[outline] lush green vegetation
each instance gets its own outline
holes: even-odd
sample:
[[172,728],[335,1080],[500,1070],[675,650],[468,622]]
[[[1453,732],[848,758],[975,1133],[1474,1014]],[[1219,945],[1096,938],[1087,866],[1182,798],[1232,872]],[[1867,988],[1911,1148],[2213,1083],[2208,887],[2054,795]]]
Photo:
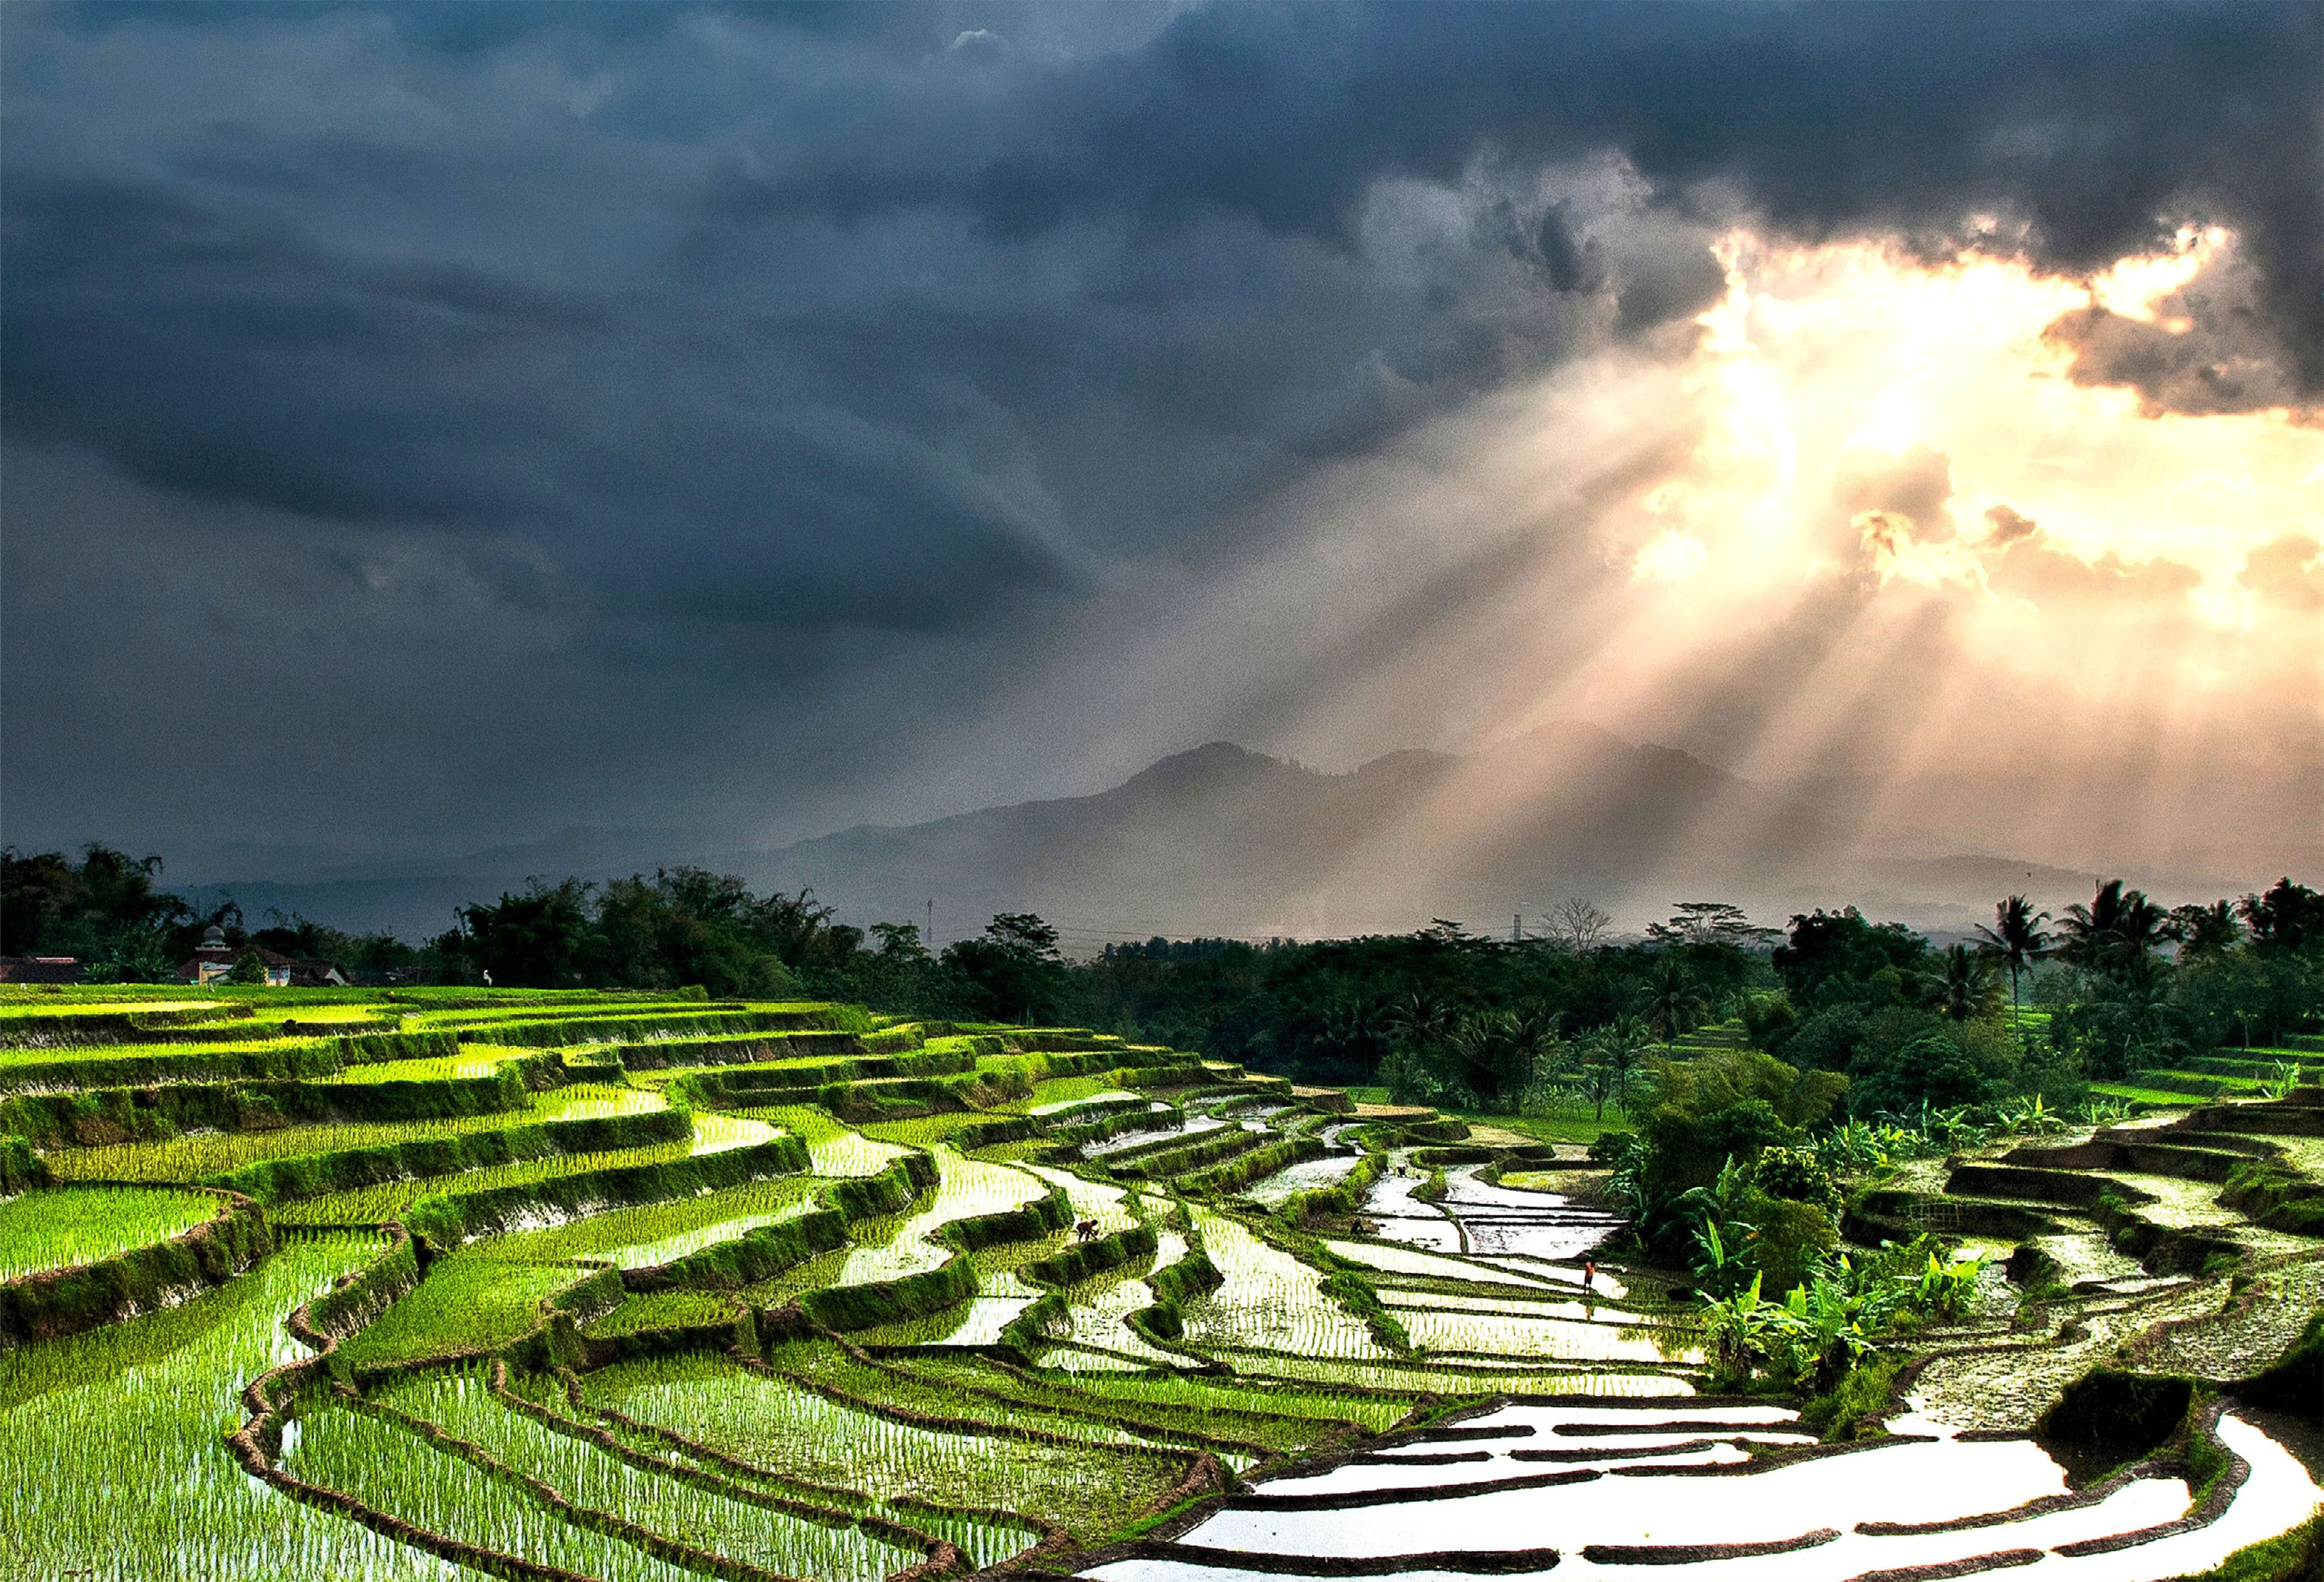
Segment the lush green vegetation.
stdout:
[[221,1207],[217,1198],[196,1193],[129,1188],[64,1187],[23,1193],[0,1203],[0,1280],[12,1280],[34,1272],[90,1263],[177,1235],[213,1217]]
[[[1880,1439],[1909,1378],[1977,1420],[2008,1393],[1951,1378],[1988,1355],[2213,1357],[2209,1377],[2258,1406],[2310,1395],[2314,1339],[2282,1316],[2320,1281],[2324,1151],[2308,1097],[2324,1055],[2310,1003],[2246,1008],[2255,1048],[2139,1043],[2098,1009],[2130,997],[2189,1028],[2208,973],[2282,985],[2313,967],[2297,887],[2146,929],[2135,893],[2104,891],[2059,930],[2005,904],[1984,956],[1845,912],[1808,914],[1771,938],[1726,907],[1689,906],[1643,943],[1474,940],[1457,932],[1268,948],[1153,945],[1068,965],[1038,918],[1003,917],[976,947],[929,957],[904,930],[853,938],[814,904],[670,876],[507,899],[414,959],[425,972],[537,976],[527,987],[0,989],[0,1064],[42,1082],[0,1103],[0,1400],[34,1473],[11,1492],[8,1564],[36,1575],[438,1574],[441,1564],[619,1577],[881,1577],[960,1549],[973,1564],[1122,1538],[1238,1474],[1361,1448],[1369,1437],[1491,1395],[1563,1402],[1743,1390],[1803,1404],[1802,1427],[1828,1439]],[[107,1547],[101,1487],[161,1486],[162,1458],[195,1465],[183,1524],[139,1510]],[[2185,1120],[2123,1131],[2125,1078]],[[1286,1077],[1362,1077],[1352,1095],[1296,1093]],[[844,997],[885,982],[887,1015]],[[2221,1457],[2197,1424],[2187,1456]]]

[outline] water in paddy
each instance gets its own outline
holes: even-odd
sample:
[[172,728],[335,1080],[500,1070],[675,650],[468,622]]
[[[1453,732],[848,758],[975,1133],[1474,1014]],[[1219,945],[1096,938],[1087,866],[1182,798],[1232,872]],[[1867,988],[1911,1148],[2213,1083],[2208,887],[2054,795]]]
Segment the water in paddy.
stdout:
[[1226,1123],[1215,1115],[1194,1115],[1186,1118],[1183,1125],[1130,1132],[1084,1144],[1082,1153],[1084,1158],[1097,1159],[1168,1140],[1190,1140],[1209,1132],[1223,1129]]
[[1351,1173],[1360,1161],[1359,1155],[1338,1155],[1301,1161],[1281,1170],[1254,1184],[1242,1196],[1264,1207],[1274,1207],[1283,1203],[1297,1192],[1333,1186]]
[[[1692,1334],[1659,1306],[1626,1300],[1657,1284],[1602,1271],[1585,1297],[1580,1264],[1613,1227],[1610,1217],[1558,1194],[1494,1187],[1465,1170],[1451,1172],[1441,1201],[1416,1200],[1418,1173],[1388,1175],[1368,1198],[1365,1234],[1327,1242],[1330,1253],[1373,1271],[1381,1301],[1406,1327],[1421,1355],[1406,1362],[1342,1361],[1314,1338],[1253,1340],[1254,1319],[1282,1301],[1251,1250],[1214,1235],[1241,1275],[1204,1317],[1239,1370],[1252,1360],[1240,1346],[1271,1346],[1265,1370],[1296,1378],[1360,1365],[1381,1374],[1459,1366],[1502,1376],[1560,1395],[1491,1410],[1443,1430],[1259,1483],[1174,1538],[1084,1570],[1101,1582],[1239,1582],[1245,1577],[1651,1576],[1677,1582],[1834,1582],[1929,1567],[1959,1576],[1996,1568],[2082,1582],[2148,1582],[2208,1570],[2234,1551],[2297,1525],[2324,1494],[2289,1451],[2230,1412],[2218,1435],[2249,1470],[2223,1513],[2190,1522],[2191,1492],[2181,1477],[2139,1477],[2074,1494],[2063,1469],[2029,1437],[1963,1436],[1928,1407],[1894,1421],[1895,1440],[1797,1456],[1813,1442],[1786,1407],[1688,1397],[1700,1382]],[[1637,1394],[1585,1399],[1615,1381],[1638,1385]],[[1795,1452],[1771,1465],[1753,1449]]]
[[1514,1257],[1535,1262],[1578,1261],[1589,1254],[1621,1224],[1618,1216],[1575,1202],[1564,1195],[1495,1186],[1478,1180],[1478,1166],[1447,1171],[1445,1196],[1434,1203],[1414,1198],[1424,1178],[1399,1173],[1384,1177],[1374,1188],[1364,1212],[1384,1239],[1436,1252],[1475,1255],[1494,1263]]
[[2221,1420],[2220,1438],[2250,1468],[2227,1509],[2214,1521],[2178,1531],[2190,1497],[2181,1478],[2142,1477],[2071,1495],[2063,1470],[2029,1439],[1961,1439],[1924,1417],[1898,1420],[1904,1440],[1756,1468],[1746,1447],[1804,1444],[1788,1411],[1775,1407],[1674,1402],[1647,1406],[1570,1402],[1506,1406],[1466,1420],[1452,1432],[1349,1458],[1331,1469],[1267,1480],[1168,1543],[1083,1573],[1105,1582],[1218,1582],[1243,1577],[1516,1574],[1654,1576],[1683,1582],[1834,1582],[1909,1568],[1959,1566],[1958,1575],[1997,1566],[2069,1582],[2151,1582],[2201,1570],[2305,1519],[2323,1494],[2288,1451],[2232,1413]]

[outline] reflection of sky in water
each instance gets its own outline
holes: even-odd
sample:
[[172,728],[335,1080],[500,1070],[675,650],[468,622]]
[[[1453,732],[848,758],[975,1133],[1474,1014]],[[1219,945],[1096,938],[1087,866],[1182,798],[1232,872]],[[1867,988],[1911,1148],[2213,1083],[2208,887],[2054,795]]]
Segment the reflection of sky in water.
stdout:
[[[2180,1479],[2138,1479],[2093,1505],[1965,1531],[1871,1537],[1853,1531],[1858,1522],[1924,1523],[2005,1510],[2066,1489],[2062,1471],[2031,1440],[1966,1442],[1952,1439],[1888,1446],[1757,1472],[1664,1483],[1652,1466],[1734,1458],[1732,1448],[1672,1457],[1667,1451],[1576,1485],[1495,1490],[1465,1485],[1554,1469],[1508,1457],[1518,1448],[1649,1446],[1668,1442],[1670,1422],[1716,1424],[1695,1437],[1768,1431],[1767,1409],[1693,1406],[1655,1411],[1515,1405],[1463,1426],[1534,1426],[1534,1435],[1436,1447],[1442,1450],[1488,1450],[1490,1459],[1432,1467],[1351,1464],[1319,1476],[1262,1483],[1259,1492],[1289,1494],[1439,1485],[1456,1491],[1444,1499],[1328,1511],[1222,1511],[1197,1526],[1182,1541],[1208,1548],[1348,1558],[1553,1547],[1562,1552],[1554,1576],[1640,1575],[1636,1565],[1592,1564],[1579,1552],[1584,1545],[1749,1543],[1789,1540],[1824,1527],[1841,1529],[1840,1540],[1794,1552],[1655,1567],[1655,1582],[1837,1582],[1877,1569],[1935,1565],[2020,1549],[2045,1552],[2008,1574],[2081,1582],[2147,1582],[2210,1568],[2234,1550],[2284,1531],[2306,1516],[2320,1493],[2295,1459],[2257,1429],[2227,1415],[2220,1436],[2252,1464],[2252,1475],[2220,1521],[2193,1531],[2107,1553],[2067,1557],[2057,1547],[2170,1522],[2186,1513],[2189,1491]],[[1262,1573],[1156,1559],[1106,1566],[1089,1574],[1110,1582],[1218,1582]],[[1591,1420],[1637,1425],[1638,1435],[1566,1437],[1558,1423]],[[1402,1577],[1452,1575],[1417,1570]]]
[[1142,1145],[1173,1138],[1188,1138],[1222,1128],[1227,1124],[1215,1116],[1189,1116],[1183,1126],[1132,1132],[1084,1144],[1082,1152],[1084,1158],[1104,1157]]
[[1329,1186],[1347,1176],[1360,1161],[1355,1156],[1338,1156],[1299,1161],[1254,1184],[1243,1195],[1250,1199],[1269,1208],[1281,1204],[1296,1192]]
[[1562,1195],[1493,1186],[1476,1180],[1478,1167],[1471,1166],[1447,1172],[1447,1196],[1437,1205],[1414,1199],[1411,1193],[1423,1183],[1420,1178],[1392,1174],[1379,1181],[1368,1202],[1366,1215],[1377,1221],[1381,1237],[1438,1252],[1526,1255],[1554,1260],[1581,1258],[1600,1244],[1620,1224],[1617,1216],[1573,1204]]

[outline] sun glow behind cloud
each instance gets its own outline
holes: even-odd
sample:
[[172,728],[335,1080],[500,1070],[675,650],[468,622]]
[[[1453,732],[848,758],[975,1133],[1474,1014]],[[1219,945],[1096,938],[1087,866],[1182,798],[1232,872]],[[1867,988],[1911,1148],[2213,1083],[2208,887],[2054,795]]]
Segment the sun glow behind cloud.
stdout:
[[[1776,829],[1784,794],[1803,789],[1865,857],[1965,851],[2260,880],[2318,850],[2324,808],[2324,430],[2289,412],[2200,416],[2150,411],[2135,391],[2078,382],[2059,320],[2099,301],[2167,326],[2235,241],[2210,232],[2085,282],[2042,277],[2007,258],[1927,262],[1872,243],[1782,248],[1739,231],[1719,243],[1728,289],[1684,338],[1603,343],[1540,379],[1506,388],[1363,458],[1320,467],[1259,508],[1248,541],[1268,546],[1219,579],[1135,582],[1062,656],[1024,712],[1028,722],[1136,708],[1181,721],[1176,745],[1223,735],[1328,765],[1419,744],[1461,751],[1572,719],[1688,750],[1768,790]],[[1479,772],[1362,859],[1371,875],[1420,872],[1425,854],[1517,828],[1546,788]],[[1715,868],[1709,832],[1674,832],[1671,874]],[[1748,819],[1716,834],[1728,858],[1753,845]],[[1286,926],[1328,930],[1351,915],[1323,906]],[[1405,880],[1350,877],[1351,892],[1393,897]]]

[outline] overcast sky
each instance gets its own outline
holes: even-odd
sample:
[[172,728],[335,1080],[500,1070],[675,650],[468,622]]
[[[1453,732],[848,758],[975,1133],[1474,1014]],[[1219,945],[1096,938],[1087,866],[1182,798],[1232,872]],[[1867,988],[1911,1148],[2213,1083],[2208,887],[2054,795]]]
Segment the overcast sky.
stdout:
[[[1401,745],[1462,748],[1564,712],[1766,776],[1811,768],[1886,782],[1909,813],[1941,720],[1986,718],[2001,693],[1908,665],[1808,732],[1795,694],[1911,655],[1973,600],[2116,633],[2107,683],[2006,691],[2025,729],[1951,742],[1943,763],[2022,779],[2030,742],[2155,732],[2172,819],[2204,804],[2187,765],[2235,752],[2276,809],[2261,845],[2318,828],[2324,509],[2324,29],[2315,5],[506,5],[5,6],[0,834],[27,848],[101,840],[186,855],[231,842],[355,857],[464,850],[577,827],[654,828],[715,847],[1102,786],[1160,754],[1222,735],[1337,768]],[[1639,680],[1638,653],[1670,646],[1632,598],[1741,551],[1720,535],[1772,496],[1709,455],[1700,393],[1743,335],[1762,374],[1856,411],[1832,368],[1909,300],[1911,323],[1996,321],[1960,295],[1964,257],[1988,261],[2050,382],[2119,432],[2146,499],[2226,467],[2239,517],[2188,510],[2112,529],[1984,438],[1839,432],[1812,458],[1821,583]],[[2107,599],[2236,680],[2153,673]],[[1732,508],[1632,532],[1679,485]],[[1864,603],[1891,581],[1955,601],[1933,614]],[[1794,333],[1812,308],[1837,328],[1812,356]],[[2075,772],[2142,776],[2138,753]],[[2079,638],[2043,668],[2088,664]]]

